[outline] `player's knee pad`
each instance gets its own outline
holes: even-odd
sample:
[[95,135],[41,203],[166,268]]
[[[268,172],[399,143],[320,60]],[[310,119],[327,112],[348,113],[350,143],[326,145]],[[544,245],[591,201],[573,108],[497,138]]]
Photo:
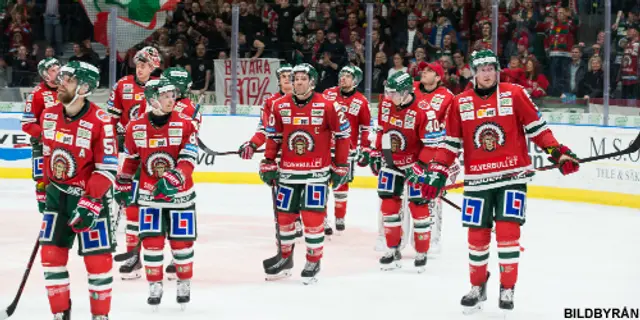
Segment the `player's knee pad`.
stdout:
[[41,260],[42,266],[47,267],[57,267],[66,266],[68,261],[68,255],[69,249],[55,246],[51,245],[42,245],[40,255],[41,253]]
[[419,204],[414,202],[409,202],[408,206],[412,216],[415,219],[424,219],[429,217],[430,216],[430,212],[429,207],[427,203],[423,204]]
[[163,250],[165,245],[165,238],[162,236],[153,236],[151,237],[145,237],[142,241],[142,246],[147,250]]
[[348,191],[349,189],[349,183],[344,183],[337,188],[333,190],[335,194],[341,192],[343,193]]
[[131,205],[125,208],[127,209],[125,209],[127,221],[129,223],[133,222],[137,223],[139,220],[139,207],[136,205]]
[[324,221],[326,213],[322,212],[308,211],[303,210],[301,213],[304,229],[305,241],[307,249],[307,260],[312,261],[317,261],[321,258],[323,253],[324,231]]
[[194,254],[193,241],[169,240],[172,251],[172,254],[174,259],[177,270],[177,277],[182,280],[192,278],[193,270],[193,262]]
[[324,212],[309,211],[303,210],[301,213],[302,221],[306,232],[307,228],[315,228],[320,226],[324,226],[324,221],[326,213]]
[[279,228],[279,233],[281,244],[283,251],[291,251],[292,246],[295,242],[296,236],[296,221],[300,215],[296,214],[282,212],[278,212],[277,216]]
[[400,211],[402,206],[402,202],[400,198],[396,197],[391,197],[393,198],[386,198],[382,199],[381,208],[381,212],[385,215],[398,214]]
[[496,239],[499,246],[502,241],[502,243],[509,242],[517,242],[520,238],[520,224],[516,222],[506,221],[496,221]]
[[491,228],[468,228],[468,239],[469,249],[477,251],[486,251],[488,252],[491,239]]
[[112,268],[113,262],[112,255],[107,253],[103,254],[84,256],[84,260],[86,269],[89,274],[101,274],[108,273]]

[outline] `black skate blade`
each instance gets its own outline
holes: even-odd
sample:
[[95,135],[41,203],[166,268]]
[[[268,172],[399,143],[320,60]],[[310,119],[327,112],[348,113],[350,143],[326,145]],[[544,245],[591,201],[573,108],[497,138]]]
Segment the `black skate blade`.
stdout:
[[280,272],[280,273],[272,275],[266,275],[265,277],[265,281],[275,281],[290,277],[292,274],[290,270],[284,270]]

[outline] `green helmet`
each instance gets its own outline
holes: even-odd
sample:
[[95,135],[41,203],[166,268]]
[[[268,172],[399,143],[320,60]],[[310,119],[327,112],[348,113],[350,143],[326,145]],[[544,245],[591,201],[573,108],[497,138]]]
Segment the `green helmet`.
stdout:
[[315,88],[316,85],[318,80],[318,73],[316,69],[311,65],[307,63],[303,63],[295,66],[292,70],[292,80],[296,79],[295,78],[295,74],[299,72],[302,72],[308,75],[310,82],[311,88]]
[[339,75],[339,79],[344,74],[351,74],[354,80],[354,87],[357,87],[362,80],[363,76],[363,72],[362,71],[359,67],[355,66],[345,66],[340,70]]
[[470,58],[471,68],[475,75],[478,68],[485,65],[494,65],[496,71],[500,71],[500,66],[498,58],[492,50],[486,49],[482,49],[484,50],[475,51],[472,53]]
[[410,74],[403,71],[399,71],[390,76],[385,87],[385,92],[413,93],[413,80]]
[[276,70],[276,74],[279,80],[281,74],[285,72],[292,72],[293,69],[291,65],[287,63],[282,63],[284,64],[280,64],[279,68]]
[[188,92],[192,84],[192,80],[191,76],[187,70],[183,68],[179,67],[171,67],[163,71],[161,77],[167,80],[176,87],[178,91],[181,96],[185,96]]
[[47,71],[52,67],[56,65],[60,67],[61,63],[56,59],[51,57],[42,59],[39,63],[37,67],[38,73],[45,81],[49,81]]
[[146,100],[153,99],[157,99],[161,93],[167,92],[172,90],[179,91],[179,90],[172,82],[165,78],[161,78],[159,79],[153,79],[148,81],[145,85],[144,95]]
[[87,94],[91,92],[99,86],[100,72],[98,68],[91,64],[85,62],[79,61],[70,61],[60,69],[58,77],[61,78],[66,75],[70,77],[76,78],[78,82],[78,89],[83,85],[87,85]]

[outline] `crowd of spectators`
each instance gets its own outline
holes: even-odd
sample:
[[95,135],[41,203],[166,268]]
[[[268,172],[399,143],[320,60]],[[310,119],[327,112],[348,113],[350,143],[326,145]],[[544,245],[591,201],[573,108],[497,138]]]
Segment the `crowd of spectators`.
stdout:
[[[603,96],[604,34],[602,23],[602,0],[500,0],[498,23],[498,50],[502,65],[501,80],[521,84],[536,98],[547,96],[559,97],[598,98]],[[382,92],[387,78],[396,71],[405,70],[418,79],[426,63],[437,60],[447,70],[443,84],[455,93],[461,92],[468,84],[472,76],[467,59],[473,50],[492,47],[492,0],[393,0],[375,2],[372,29],[373,64],[372,69],[372,92]],[[239,54],[240,58],[279,58],[293,64],[308,62],[316,66],[320,75],[316,90],[320,91],[337,84],[339,69],[347,64],[355,65],[365,70],[365,40],[366,18],[364,1],[304,0],[292,4],[289,0],[261,1],[239,0]],[[19,1],[7,4],[1,17],[4,34],[0,43],[5,49],[0,64],[0,80],[10,65],[13,73],[11,86],[30,86],[34,80],[35,62],[46,55],[86,61],[108,71],[108,55],[98,56],[91,46],[91,25],[77,2],[64,3],[65,0],[39,0],[35,2]],[[182,0],[165,25],[139,46],[119,55],[118,76],[133,73],[133,53],[143,45],[154,45],[162,54],[164,67],[181,66],[189,69],[194,80],[193,90],[212,90],[214,85],[213,60],[229,58],[231,27],[231,2],[226,0]],[[615,0],[613,6],[611,79],[612,93],[618,92],[621,98],[638,99],[638,58],[640,11],[639,0]],[[72,56],[62,56],[62,43],[74,42]],[[581,20],[585,15],[600,24],[599,30]],[[108,72],[102,72],[104,84],[108,78]],[[74,32],[79,25],[83,31]]]

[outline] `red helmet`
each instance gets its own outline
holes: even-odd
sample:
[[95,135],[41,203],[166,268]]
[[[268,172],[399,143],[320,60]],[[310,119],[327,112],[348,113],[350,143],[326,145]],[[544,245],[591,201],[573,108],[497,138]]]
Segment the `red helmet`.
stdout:
[[160,67],[161,63],[161,59],[159,53],[157,49],[151,46],[147,46],[142,49],[135,54],[134,58],[134,62],[145,62],[150,63],[153,68],[156,69]]

